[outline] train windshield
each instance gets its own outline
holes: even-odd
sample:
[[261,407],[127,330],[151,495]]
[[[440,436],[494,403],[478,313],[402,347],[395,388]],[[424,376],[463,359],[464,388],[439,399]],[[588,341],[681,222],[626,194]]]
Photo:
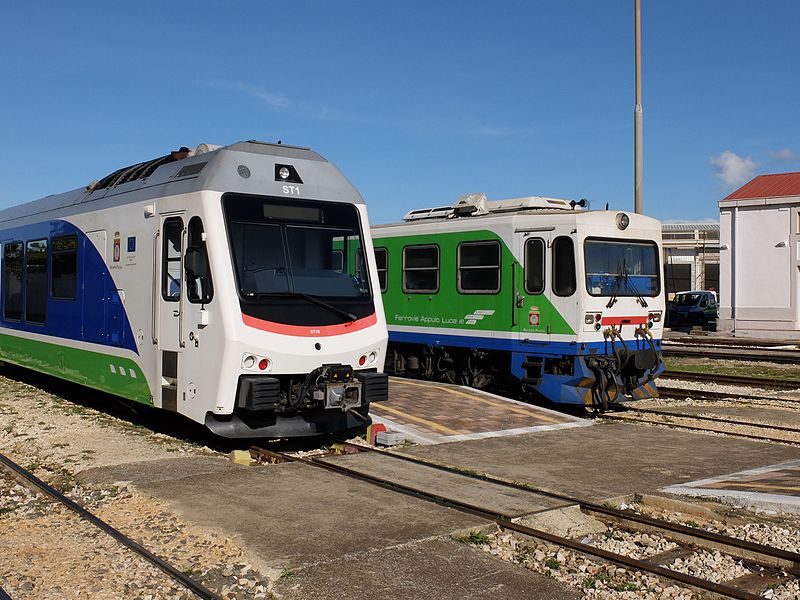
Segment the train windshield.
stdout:
[[628,241],[591,238],[586,240],[584,245],[586,280],[586,289],[591,296],[613,296],[656,297],[660,292],[660,272],[657,246],[654,242],[640,241]]
[[277,322],[322,325],[360,318],[374,312],[358,211],[353,205],[330,202],[291,200],[227,194],[223,201],[231,248],[242,305],[251,315]]

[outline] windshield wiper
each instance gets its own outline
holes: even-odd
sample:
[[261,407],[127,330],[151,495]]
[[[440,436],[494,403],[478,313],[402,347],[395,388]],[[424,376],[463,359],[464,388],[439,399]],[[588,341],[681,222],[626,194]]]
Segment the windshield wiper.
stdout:
[[321,300],[311,295],[305,293],[289,291],[283,292],[274,292],[270,293],[264,292],[249,292],[245,295],[249,297],[276,297],[297,298],[301,298],[338,314],[347,318],[351,321],[355,321],[359,318],[352,313],[348,312]]

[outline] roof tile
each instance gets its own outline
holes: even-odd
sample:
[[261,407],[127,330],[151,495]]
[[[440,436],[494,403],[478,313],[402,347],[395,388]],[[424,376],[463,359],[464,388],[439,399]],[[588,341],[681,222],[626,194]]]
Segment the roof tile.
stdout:
[[800,196],[800,172],[794,172],[790,173],[786,173],[762,175],[756,177],[746,184],[723,199],[723,201],[734,200],[764,198],[795,196]]

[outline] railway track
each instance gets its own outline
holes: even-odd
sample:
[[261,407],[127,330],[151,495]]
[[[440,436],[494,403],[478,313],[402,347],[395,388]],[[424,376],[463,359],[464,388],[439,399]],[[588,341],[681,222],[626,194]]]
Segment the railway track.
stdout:
[[688,397],[693,400],[713,402],[726,400],[737,401],[742,400],[756,402],[777,402],[800,405],[800,398],[785,398],[769,396],[700,390],[700,391],[685,388],[665,386],[658,386],[659,398],[682,400]]
[[[514,489],[576,505],[584,512],[625,529],[662,535],[683,547],[686,553],[699,549],[717,550],[751,563],[772,573],[772,582],[782,583],[789,580],[789,576],[782,576],[778,571],[800,577],[800,554],[634,513],[586,501],[486,473],[481,473],[392,450],[382,450],[348,443],[342,445],[352,450],[377,453],[390,460],[402,460],[416,465]],[[619,554],[572,539],[552,534],[516,523],[511,515],[437,494],[382,476],[372,475],[337,462],[332,454],[317,456],[299,456],[253,447],[250,454],[261,462],[298,462],[322,469],[451,508],[494,522],[498,527],[589,555],[619,565],[658,576],[715,596],[749,600],[754,600],[761,597],[749,590],[746,581],[718,583],[669,569],[659,561],[665,557],[657,555],[648,559],[638,559]]]
[[684,347],[672,345],[662,345],[663,356],[689,358],[709,358],[719,360],[740,360],[775,363],[780,364],[800,364],[800,351],[794,350],[743,348],[727,348],[714,346],[698,347]]
[[757,378],[742,376],[726,375],[702,373],[677,371],[665,371],[658,377],[666,379],[676,379],[686,381],[693,381],[705,383],[713,383],[723,385],[754,387],[766,389],[787,390],[791,390],[800,389],[800,381],[788,381],[764,378]]
[[760,349],[784,348],[787,346],[798,346],[798,340],[762,340],[754,338],[721,338],[709,336],[686,335],[684,336],[666,337],[662,339],[669,344],[678,344],[694,346],[747,347],[753,347]]
[[[209,590],[175,567],[154,554],[141,545],[65,496],[51,486],[38,478],[29,471],[0,453],[0,466],[4,469],[13,477],[21,481],[30,488],[40,491],[54,500],[78,514],[82,518],[98,528],[141,557],[155,566],[184,587],[188,589],[198,597],[207,600],[223,600],[220,596]],[[5,596],[0,593],[0,600]]]
[[[764,423],[757,423],[720,417],[704,416],[695,414],[634,407],[625,407],[619,406],[619,412],[607,412],[602,414],[602,418],[611,420],[658,425],[674,428],[723,434],[734,437],[794,445],[800,445],[800,429]],[[765,434],[748,433],[726,429],[716,429],[705,426],[682,422],[647,419],[648,416],[699,421],[729,427],[744,427],[767,432],[772,431],[789,433],[788,437],[777,437]],[[797,439],[788,439],[790,435],[795,435]],[[643,419],[634,415],[644,415]]]

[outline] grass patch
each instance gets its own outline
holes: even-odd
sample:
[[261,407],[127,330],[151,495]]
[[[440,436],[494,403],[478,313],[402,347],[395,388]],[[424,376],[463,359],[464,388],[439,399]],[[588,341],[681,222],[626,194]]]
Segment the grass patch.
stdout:
[[607,573],[602,570],[594,575],[589,577],[585,579],[583,583],[583,587],[589,589],[595,589],[598,582],[602,582],[604,583],[608,581],[609,577]]
[[279,578],[284,579],[294,577],[299,573],[295,570],[290,568],[285,568],[282,572]]
[[619,592],[630,591],[639,591],[639,586],[632,582],[627,582],[620,585],[612,586],[612,589]]
[[471,531],[468,535],[456,537],[452,538],[461,543],[477,545],[484,545],[489,543],[490,539],[488,535],[480,531]]
[[700,526],[696,521],[692,520],[686,520],[684,524],[689,527],[696,528],[700,528]]
[[559,570],[561,565],[559,561],[557,559],[553,558],[548,558],[545,562],[545,566],[548,568],[552,570]]

